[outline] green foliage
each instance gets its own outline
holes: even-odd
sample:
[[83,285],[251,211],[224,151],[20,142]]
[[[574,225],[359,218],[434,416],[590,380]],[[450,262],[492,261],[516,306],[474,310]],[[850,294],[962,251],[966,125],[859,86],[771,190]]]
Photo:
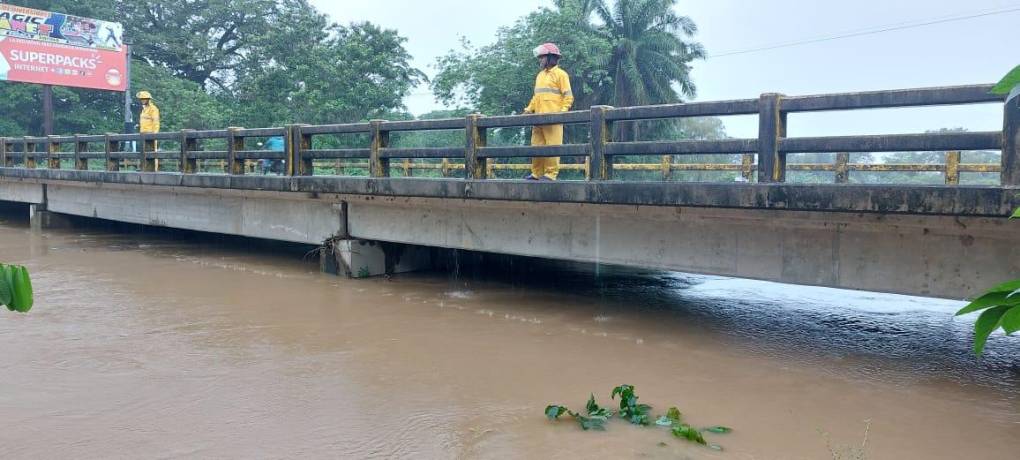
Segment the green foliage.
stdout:
[[674,436],[703,445],[707,445],[707,443],[700,431],[684,423],[676,423],[671,427],[671,432]]
[[608,418],[612,417],[613,413],[612,411],[605,408],[601,407],[597,404],[594,395],[595,394],[591,394],[586,406],[587,413],[591,416],[596,416]]
[[651,406],[646,404],[638,404],[636,395],[633,386],[624,384],[616,387],[612,390],[611,397],[613,400],[618,394],[620,397],[620,416],[627,420],[632,424],[647,425],[651,423],[650,414]]
[[[682,414],[677,407],[671,407],[666,414],[660,417],[655,421],[656,425],[669,427],[672,434],[676,437],[707,446],[713,449],[722,450],[720,446],[708,443],[702,433],[707,432],[722,434],[730,433],[733,429],[723,426],[714,426],[698,429],[681,421]],[[605,430],[606,423],[613,416],[613,412],[598,405],[593,394],[591,394],[586,405],[588,416],[583,416],[570,410],[566,407],[561,405],[548,405],[544,412],[547,418],[554,421],[564,414],[568,414],[575,419],[583,430]],[[631,423],[643,426],[649,425],[649,413],[651,406],[636,403],[638,398],[634,391],[634,386],[623,384],[612,389],[611,398],[620,397],[620,416],[626,419]],[[660,442],[660,446],[666,445]]]
[[594,402],[593,394],[588,405],[588,416],[584,416],[578,413],[569,410],[567,407],[559,405],[550,405],[546,407],[545,412],[548,419],[553,420],[557,420],[565,413],[574,418],[582,429],[586,431],[592,429],[601,431],[605,431],[605,424],[612,415],[612,413],[598,407]]
[[1015,67],[1006,75],[992,88],[991,93],[1004,95],[1009,94],[1012,89],[1020,85],[1020,65]]
[[[489,114],[509,114],[522,110],[532,95],[533,82],[538,68],[531,51],[538,43],[556,42],[564,54],[559,64],[570,74],[576,109],[584,109],[598,103],[619,106],[676,102],[681,98],[674,88],[678,88],[685,96],[693,96],[696,90],[689,76],[690,62],[705,56],[701,45],[690,40],[697,29],[692,20],[674,13],[675,0],[617,0],[612,8],[603,0],[556,0],[553,8],[542,8],[499,30],[494,43],[477,48],[465,40],[459,50],[452,50],[437,60],[438,73],[430,85],[438,100],[450,105],[466,107]],[[602,19],[598,24],[591,19],[597,15]]]
[[1010,219],[1020,219],[1020,208],[1017,208],[1011,216]]
[[565,406],[555,405],[550,405],[546,407],[545,412],[546,416],[551,420],[556,420],[562,415],[569,411]]
[[30,310],[34,302],[33,293],[30,277],[28,272],[25,266],[0,264],[0,305],[7,306],[8,310],[24,313]]
[[[161,110],[163,131],[185,128],[222,128],[226,126],[265,127],[294,122],[329,123],[359,121],[402,108],[402,99],[414,85],[424,80],[424,74],[410,66],[410,56],[404,47],[405,40],[394,31],[366,23],[335,25],[305,0],[185,0],[174,2],[147,0],[28,0],[20,5],[123,22],[126,40],[132,43],[132,90],[148,89]],[[123,128],[123,94],[107,91],[54,87],[54,124],[56,133],[87,133],[120,132]],[[0,136],[42,135],[41,90],[39,85],[0,81]]]
[[595,11],[604,25],[596,29],[599,35],[611,44],[611,53],[604,58],[603,63],[609,76],[606,84],[599,87],[600,99],[622,106],[675,102],[679,101],[679,96],[674,88],[678,86],[682,94],[691,98],[697,91],[690,77],[690,61],[704,58],[704,49],[700,44],[688,41],[697,33],[697,27],[690,18],[675,13],[676,0],[617,0],[611,9],[604,1],[596,2]]
[[1020,279],[998,285],[972,301],[957,312],[956,316],[982,311],[975,323],[973,348],[976,355],[980,356],[983,352],[987,339],[993,331],[1001,327],[1007,335],[1020,331]]

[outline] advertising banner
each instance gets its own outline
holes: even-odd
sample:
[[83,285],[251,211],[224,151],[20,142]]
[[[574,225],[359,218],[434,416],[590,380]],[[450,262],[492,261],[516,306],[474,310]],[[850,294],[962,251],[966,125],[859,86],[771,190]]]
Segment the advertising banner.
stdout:
[[127,48],[123,44],[123,28],[121,24],[4,4],[0,4],[0,80],[122,91],[126,89]]

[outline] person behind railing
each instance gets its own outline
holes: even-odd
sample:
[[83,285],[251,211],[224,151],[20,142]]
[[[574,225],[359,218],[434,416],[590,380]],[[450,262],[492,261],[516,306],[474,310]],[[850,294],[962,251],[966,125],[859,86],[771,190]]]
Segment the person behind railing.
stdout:
[[[160,133],[160,112],[158,108],[152,101],[152,95],[147,91],[142,90],[135,95],[140,101],[142,108],[139,119],[139,133]],[[153,151],[157,150],[157,141],[153,141]],[[155,162],[158,171],[158,158]]]
[[[539,64],[542,69],[537,75],[534,90],[534,94],[528,106],[524,109],[524,113],[555,113],[568,111],[574,100],[572,93],[568,74],[557,65],[562,53],[554,43],[544,43],[533,50],[534,56],[538,58]],[[531,180],[556,180],[559,170],[560,157],[533,157],[531,171],[524,179]],[[563,141],[563,124],[533,126],[531,146],[561,145]]]
[[[262,174],[274,173],[281,174],[283,173],[283,168],[284,160],[280,159],[263,159],[261,162]],[[276,152],[284,152],[284,140],[283,136],[273,136],[268,138],[262,147],[265,150]]]

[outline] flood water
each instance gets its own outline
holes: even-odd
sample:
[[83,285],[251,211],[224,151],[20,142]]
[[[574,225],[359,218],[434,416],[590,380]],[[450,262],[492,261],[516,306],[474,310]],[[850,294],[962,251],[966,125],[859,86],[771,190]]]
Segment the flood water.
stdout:
[[[351,281],[318,273],[316,262],[301,259],[305,248],[265,245],[243,240],[213,241],[194,234],[124,232],[96,227],[31,231],[22,215],[0,214],[0,260],[30,267],[37,299],[30,314],[0,313],[0,458],[430,458],[987,459],[1017,458],[1020,445],[1020,340],[996,334],[981,361],[969,354],[971,318],[953,319],[960,302],[800,287],[670,273],[554,266],[524,259],[495,272],[430,273]],[[623,383],[635,385],[639,397],[659,414],[675,404],[692,425],[730,425],[732,434],[705,436],[726,449],[718,452],[674,438],[663,427],[641,428],[612,419],[606,432],[584,432],[570,419],[549,423],[542,414],[546,404],[559,403],[581,411],[590,393],[610,407],[609,389]]]

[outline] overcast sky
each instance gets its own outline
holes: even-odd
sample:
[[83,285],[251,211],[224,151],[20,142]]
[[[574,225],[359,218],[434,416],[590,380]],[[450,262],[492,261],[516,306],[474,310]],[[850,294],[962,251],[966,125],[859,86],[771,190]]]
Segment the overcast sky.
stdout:
[[[716,57],[694,63],[694,80],[699,90],[696,100],[717,100],[756,97],[762,92],[779,92],[791,95],[981,83],[993,83],[1020,61],[1017,33],[1020,28],[1020,10],[969,19],[771,50]],[[692,18],[700,28],[697,38],[711,55],[880,28],[915,24],[1020,7],[1020,0],[859,0],[852,2],[820,2],[816,0],[719,0],[679,1],[677,11]],[[311,0],[314,5],[338,22],[368,21],[397,30],[409,40],[405,45],[414,58],[414,64],[432,76],[435,58],[456,46],[462,35],[478,46],[492,42],[497,29],[542,6],[551,6],[553,0],[376,0],[369,2]],[[942,127],[963,127],[973,130],[1001,130],[1001,107],[994,105],[792,115],[788,135],[840,135],[921,132]],[[425,85],[404,101],[412,113],[418,114],[443,107],[434,100]],[[756,137],[757,125],[754,117],[725,117],[728,133],[736,137]],[[564,57],[563,66],[569,73],[569,56]]]

